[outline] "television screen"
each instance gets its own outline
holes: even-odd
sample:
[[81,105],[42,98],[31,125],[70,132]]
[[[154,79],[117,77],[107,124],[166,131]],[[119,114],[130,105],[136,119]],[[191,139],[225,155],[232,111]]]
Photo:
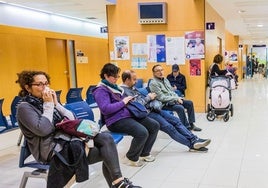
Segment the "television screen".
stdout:
[[138,3],[139,19],[139,23],[142,24],[162,24],[166,23],[166,3],[164,2],[153,2],[151,3]]
[[162,5],[160,4],[156,5],[141,5],[140,8],[140,18],[144,19],[145,18],[163,18],[163,14]]

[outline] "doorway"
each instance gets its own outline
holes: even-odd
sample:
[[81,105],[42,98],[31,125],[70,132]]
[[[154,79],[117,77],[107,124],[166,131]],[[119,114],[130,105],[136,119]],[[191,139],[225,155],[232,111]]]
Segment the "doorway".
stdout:
[[251,49],[250,57],[251,65],[250,63],[251,67],[248,69],[252,70],[250,72],[250,77],[253,78],[263,78],[263,77],[267,78],[267,50],[266,45],[253,45]]
[[46,40],[47,56],[48,68],[48,72],[51,78],[51,88],[57,91],[58,90],[62,90],[62,92],[60,98],[61,102],[65,103],[66,101],[66,97],[65,99],[66,94],[70,87],[69,70],[67,54],[67,41],[65,40],[59,39],[55,39],[47,38]]

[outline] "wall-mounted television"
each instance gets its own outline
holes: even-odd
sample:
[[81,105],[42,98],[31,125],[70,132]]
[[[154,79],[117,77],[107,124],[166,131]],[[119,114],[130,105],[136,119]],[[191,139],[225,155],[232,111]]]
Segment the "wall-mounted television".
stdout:
[[138,3],[138,8],[139,24],[166,24],[167,22],[167,4],[164,2],[148,2],[144,3]]

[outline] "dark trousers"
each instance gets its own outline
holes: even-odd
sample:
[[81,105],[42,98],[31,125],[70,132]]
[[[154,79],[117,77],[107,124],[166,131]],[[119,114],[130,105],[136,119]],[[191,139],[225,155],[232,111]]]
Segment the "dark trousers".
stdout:
[[158,122],[148,117],[141,119],[128,118],[122,119],[116,122],[109,126],[108,127],[109,130],[113,132],[125,133],[132,136],[133,138],[129,149],[126,155],[128,159],[132,160],[133,161],[138,161],[140,156],[146,156],[150,155],[151,150],[154,143],[156,139],[160,126]]
[[[94,137],[94,147],[90,149],[88,156],[86,156],[86,162],[82,165],[88,165],[103,161],[102,168],[104,176],[110,188],[113,181],[123,176],[122,175],[120,168],[118,156],[117,149],[112,137],[109,133],[100,133]],[[49,170],[47,186],[49,188],[61,188],[65,186],[72,177],[74,173],[69,167],[65,165],[59,160],[57,156],[54,156],[50,163],[50,170]],[[65,158],[69,158],[71,156],[65,156]]]
[[[193,103],[192,101],[183,99],[183,104],[167,105],[164,106],[163,109],[164,110],[176,111],[182,123],[182,124],[186,126],[186,128],[190,128],[190,123],[194,123],[195,121],[195,113]],[[187,110],[188,118],[187,120],[187,117],[185,113],[185,109]]]

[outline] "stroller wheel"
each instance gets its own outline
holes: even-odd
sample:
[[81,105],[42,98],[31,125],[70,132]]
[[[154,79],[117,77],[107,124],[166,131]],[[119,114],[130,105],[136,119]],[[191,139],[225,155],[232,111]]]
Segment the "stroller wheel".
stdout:
[[216,115],[210,111],[209,111],[207,115],[207,120],[210,121],[214,121],[214,120],[216,117]]
[[230,109],[231,114],[230,114],[232,118],[234,112],[233,105],[232,103]]
[[223,118],[224,122],[227,122],[229,119],[229,115],[230,114],[226,113]]

